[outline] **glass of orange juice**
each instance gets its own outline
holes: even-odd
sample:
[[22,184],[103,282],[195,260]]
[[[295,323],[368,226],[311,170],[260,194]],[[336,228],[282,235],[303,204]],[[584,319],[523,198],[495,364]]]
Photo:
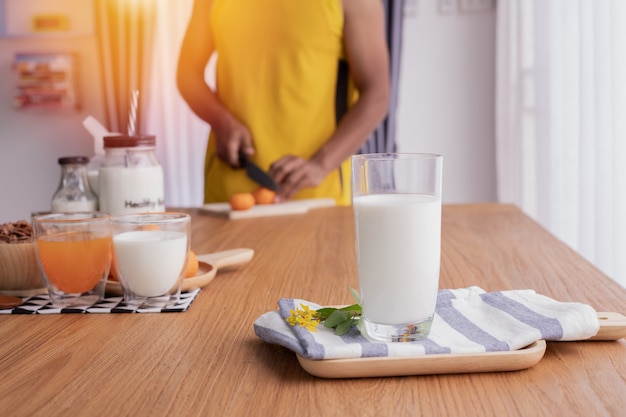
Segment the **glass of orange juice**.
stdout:
[[56,213],[33,216],[32,220],[36,244],[37,259],[46,283],[51,301],[55,306],[68,307],[89,306],[103,298],[112,256],[112,248],[110,214],[101,212],[79,212],[75,213]]

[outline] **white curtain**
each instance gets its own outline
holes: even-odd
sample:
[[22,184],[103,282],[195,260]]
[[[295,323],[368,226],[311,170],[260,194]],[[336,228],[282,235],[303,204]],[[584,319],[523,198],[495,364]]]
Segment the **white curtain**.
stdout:
[[99,53],[104,64],[102,69],[103,73],[104,99],[106,111],[106,119],[102,121],[110,131],[127,133],[129,123],[129,115],[131,91],[136,90],[140,91],[139,106],[135,120],[139,133],[144,133],[141,128],[145,126],[143,118],[144,113],[143,104],[146,100],[146,87],[150,73],[150,64],[153,41],[152,37],[155,31],[155,7],[153,3],[147,0],[131,2],[124,0],[96,0],[94,4],[96,13]]
[[[157,155],[164,170],[165,180],[165,202],[167,207],[198,207],[203,203],[204,171],[204,156],[210,127],[194,115],[179,94],[176,84],[176,69],[180,47],[188,22],[193,4],[193,0],[184,0],[170,1],[156,1],[156,27],[152,59],[149,102],[145,103],[147,133],[155,134],[157,138]],[[211,65],[206,72],[210,83]]]
[[626,286],[626,0],[499,0],[498,5],[497,52],[497,172],[499,201],[514,203],[558,237],[580,253],[613,279]]

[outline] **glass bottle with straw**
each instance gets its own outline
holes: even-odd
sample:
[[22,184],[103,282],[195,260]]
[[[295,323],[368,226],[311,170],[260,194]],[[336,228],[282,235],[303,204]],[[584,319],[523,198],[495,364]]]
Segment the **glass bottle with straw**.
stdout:
[[156,139],[154,135],[145,135],[138,133],[137,123],[139,91],[134,90],[131,95],[127,135],[111,136],[104,137],[105,161],[99,171],[100,210],[115,215],[144,212],[165,212],[164,197],[164,181],[162,168],[155,154],[156,144]]

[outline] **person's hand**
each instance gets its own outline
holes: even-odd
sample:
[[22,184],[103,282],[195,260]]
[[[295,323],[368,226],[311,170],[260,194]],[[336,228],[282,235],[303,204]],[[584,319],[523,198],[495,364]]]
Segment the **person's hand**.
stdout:
[[230,166],[234,168],[240,167],[239,160],[239,154],[243,153],[248,156],[253,155],[255,151],[252,145],[252,137],[248,128],[231,115],[226,121],[219,126],[211,127],[214,129],[216,141],[216,150],[218,158],[225,162]]
[[289,199],[299,191],[308,187],[315,187],[320,184],[326,175],[321,166],[312,161],[292,155],[286,155],[273,163],[270,167],[269,172],[281,189],[277,195],[277,201],[281,201]]

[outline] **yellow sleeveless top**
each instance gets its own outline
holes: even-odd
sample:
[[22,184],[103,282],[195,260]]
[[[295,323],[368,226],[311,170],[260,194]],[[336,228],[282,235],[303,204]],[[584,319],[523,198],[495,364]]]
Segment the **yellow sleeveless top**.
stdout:
[[[210,17],[210,24],[217,51],[216,83],[217,93],[224,106],[250,129],[256,153],[250,158],[266,171],[274,161],[287,154],[294,154],[308,159],[326,142],[336,127],[335,104],[338,62],[344,55],[342,39],[344,19],[341,0],[215,0]],[[211,133],[208,144],[205,168],[205,202],[227,201],[234,192],[252,191],[260,186],[248,179],[243,169],[233,169],[217,158],[214,139]],[[319,186],[302,190],[293,198],[331,197],[340,205],[350,205],[350,163],[349,158],[327,176]]]

